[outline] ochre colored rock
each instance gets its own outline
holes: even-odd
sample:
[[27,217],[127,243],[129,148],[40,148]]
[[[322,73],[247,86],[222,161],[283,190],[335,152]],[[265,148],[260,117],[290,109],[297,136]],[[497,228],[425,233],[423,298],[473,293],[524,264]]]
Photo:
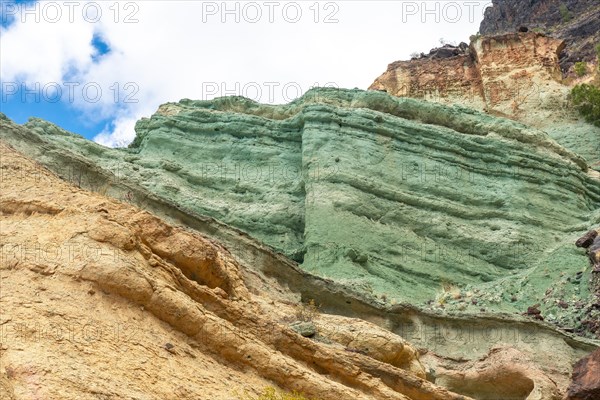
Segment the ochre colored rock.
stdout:
[[458,360],[438,359],[431,363],[435,371],[435,382],[477,399],[513,399],[536,400],[561,400],[563,396],[556,382],[543,371],[524,354],[516,349],[508,347],[497,347],[490,350],[489,354],[479,360],[466,362]]
[[479,33],[489,36],[515,32],[518,27],[526,26],[529,31],[541,31],[559,39],[564,40],[567,46],[560,59],[561,68],[566,72],[577,61],[596,62],[595,46],[600,42],[600,4],[595,0],[555,0],[533,1],[509,0],[492,0],[492,7],[487,8],[480,26]]
[[509,116],[527,123],[537,123],[560,110],[570,88],[562,85],[558,56],[564,47],[563,41],[534,32],[520,33],[515,32],[501,35],[477,37],[471,44],[468,52],[450,58],[440,59],[426,57],[407,61],[397,61],[389,65],[386,72],[376,79],[369,89],[383,91],[396,96],[422,98],[447,104],[457,104],[489,112],[496,115]]
[[418,353],[412,346],[399,336],[395,335],[390,332],[382,332],[380,328],[368,322],[359,319],[341,320],[337,316],[321,315],[316,324],[319,334],[344,346],[344,350],[362,353],[384,362],[412,372],[417,376],[425,378],[426,374],[423,366],[419,361]]

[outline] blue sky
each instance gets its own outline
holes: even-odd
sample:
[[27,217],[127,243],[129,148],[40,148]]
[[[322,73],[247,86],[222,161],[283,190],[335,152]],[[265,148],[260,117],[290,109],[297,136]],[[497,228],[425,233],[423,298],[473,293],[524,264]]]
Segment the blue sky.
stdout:
[[[67,95],[59,96],[50,92],[53,86],[58,87],[51,82],[49,86],[47,82],[31,81],[18,77],[9,81],[2,80],[0,75],[0,111],[19,124],[23,124],[31,117],[41,118],[54,123],[67,130],[78,133],[89,139],[93,139],[100,132],[114,128],[113,124],[114,118],[108,117],[95,119],[90,117],[88,113],[75,109]],[[6,30],[19,21],[20,15],[23,11],[17,8],[17,12],[13,13],[12,5],[31,7],[30,11],[35,11],[35,0],[20,0],[14,1],[0,0],[0,29]],[[99,62],[102,56],[110,52],[110,47],[99,34],[94,34],[91,41],[95,52],[92,58],[94,62]],[[4,57],[10,57],[10,54],[3,53],[0,46],[0,67]],[[44,17],[40,8],[40,20]]]
[[491,1],[417,1],[331,1],[309,2],[277,1],[273,2],[221,1],[26,1],[0,0],[0,111],[18,123],[24,123],[31,116],[42,118],[105,145],[122,146],[133,140],[135,121],[154,112],[160,104],[185,98],[204,99],[233,94],[244,95],[260,102],[279,103],[291,101],[313,86],[331,86],[364,89],[395,60],[407,59],[412,52],[423,52],[440,45],[440,39],[450,42],[468,41],[469,35],[476,33],[485,8],[491,5]]

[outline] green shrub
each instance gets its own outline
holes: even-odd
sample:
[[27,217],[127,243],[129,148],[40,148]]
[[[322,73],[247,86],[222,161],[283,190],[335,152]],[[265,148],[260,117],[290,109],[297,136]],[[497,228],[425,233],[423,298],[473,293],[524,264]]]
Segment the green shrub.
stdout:
[[572,19],[572,15],[565,4],[561,4],[559,7],[559,9],[562,19],[563,22],[567,22],[571,20]]
[[580,77],[581,77],[587,74],[587,64],[584,62],[576,62],[574,66],[575,73]]
[[592,85],[586,84],[582,84],[574,87],[571,92],[571,100],[573,104],[578,110],[580,114],[584,117],[586,121],[597,126],[600,126],[600,89]]
[[301,394],[297,392],[287,393],[278,391],[272,387],[266,387],[261,394],[257,397],[251,396],[246,394],[242,397],[237,396],[242,400],[319,400],[317,399],[310,399]]
[[481,36],[482,35],[478,32],[475,34],[470,36],[470,42],[473,43],[477,41]]

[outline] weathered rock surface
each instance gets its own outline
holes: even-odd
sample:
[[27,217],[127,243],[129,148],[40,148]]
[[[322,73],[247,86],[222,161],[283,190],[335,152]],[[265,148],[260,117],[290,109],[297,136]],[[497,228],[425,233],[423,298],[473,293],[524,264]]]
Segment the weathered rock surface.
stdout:
[[593,353],[580,360],[575,364],[572,377],[573,381],[569,387],[567,394],[567,400],[594,400],[600,398],[600,348]]
[[454,360],[440,360],[436,362],[434,358],[427,355],[423,358],[428,360],[435,374],[435,382],[447,387],[453,388],[460,393],[484,400],[500,399],[559,400],[563,398],[561,391],[557,389],[557,383],[550,378],[524,354],[512,348],[502,347],[496,347],[491,349],[489,353],[480,359],[461,363]]
[[561,54],[560,65],[565,72],[577,61],[596,62],[595,46],[600,43],[600,4],[595,0],[535,0],[531,1],[513,0],[492,0],[493,6],[487,8],[479,32],[484,35],[495,35],[516,32],[518,28],[524,26],[532,30],[541,31],[559,39],[564,40],[566,44],[565,52]]
[[[0,137],[42,163],[36,164],[1,145],[0,194],[2,256],[0,294],[3,334],[0,358],[0,388],[15,398],[82,398],[98,396],[122,398],[192,398],[231,399],[233,388],[254,392],[269,383],[323,398],[407,398],[416,399],[489,398],[491,372],[479,374],[471,369],[477,359],[489,357],[490,348],[501,344],[508,354],[493,367],[508,372],[512,379],[498,379],[497,391],[535,399],[538,386],[548,393],[565,393],[572,363],[594,349],[598,343],[558,332],[548,325],[517,316],[469,312],[458,315],[434,313],[406,305],[386,305],[384,300],[358,294],[350,287],[310,275],[243,232],[174,203],[184,198],[169,197],[135,175],[159,174],[165,183],[180,169],[168,167],[169,175],[153,167],[171,161],[165,156],[158,161],[136,150],[108,150],[37,119],[22,127],[0,117]],[[517,141],[530,152],[542,151],[549,175],[556,165],[565,170],[561,178],[593,204],[595,178],[584,173],[585,163],[540,134],[515,123],[410,100],[400,101],[378,93],[317,91],[286,115],[284,107],[266,107],[245,101],[226,99],[210,103],[167,105],[160,112],[186,119],[186,111],[198,118],[206,105],[216,118],[227,117],[231,128],[247,114],[264,123],[265,115],[307,120],[314,136],[319,137],[318,117],[322,124],[343,112],[346,134],[368,138],[354,114],[379,117],[388,124],[403,122],[407,133],[423,135],[423,145],[428,143],[426,132],[483,140],[476,131],[493,125],[497,142]],[[315,299],[326,314],[315,316],[315,339],[303,338],[288,327],[296,318],[297,301]],[[519,354],[539,376],[514,367],[512,354]],[[106,199],[105,194],[162,214],[170,224],[139,208]],[[41,165],[47,165],[66,180],[97,192],[90,193],[58,180]],[[443,377],[440,382],[457,388],[458,396],[421,378],[433,379]],[[353,247],[347,256],[358,262],[370,261]],[[385,143],[389,152],[399,145],[375,136],[375,143]],[[568,256],[579,266],[585,255],[573,252]],[[310,106],[328,111],[311,116]],[[469,376],[462,384],[453,371]],[[224,244],[226,248],[196,232],[202,232]],[[148,131],[140,144],[153,135]]]
[[[274,286],[263,276],[261,287],[247,286],[242,268],[221,245],[187,229],[173,226],[143,210],[72,186],[0,142],[2,180],[0,188],[1,242],[2,255],[0,267],[1,289],[0,296],[2,339],[0,346],[0,391],[1,399],[77,399],[98,398],[143,399],[149,398],[235,399],[235,391],[256,393],[270,383],[289,390],[294,389],[322,399],[466,399],[401,368],[397,363],[391,364],[368,355],[346,351],[333,335],[321,332],[326,342],[304,338],[288,328],[285,321],[293,312],[293,306],[269,296],[282,288]],[[394,353],[409,365],[418,364],[418,354],[413,347],[385,330],[364,321],[354,327],[359,334],[384,335],[403,346]],[[354,320],[332,316],[337,324],[354,324]]]
[[[322,399],[350,398],[355,399],[486,399],[498,394],[526,399],[559,399],[573,358],[592,347],[584,342],[557,334],[544,327],[528,324],[531,340],[521,340],[519,351],[511,347],[497,348],[477,362],[479,345],[487,352],[495,321],[487,320],[488,335],[484,341],[471,341],[450,333],[451,318],[445,321],[446,334],[435,339],[448,341],[458,353],[461,340],[467,349],[460,357],[443,357],[430,348],[421,363],[417,349],[398,335],[365,320],[330,314],[313,313],[318,338],[307,339],[288,328],[288,321],[297,317],[298,309],[291,300],[299,294],[288,288],[302,279],[284,282],[243,266],[224,247],[190,229],[176,227],[139,208],[72,186],[0,141],[0,299],[2,338],[0,345],[0,394],[2,399],[172,398],[191,399],[235,399],[240,392],[258,393],[266,385],[299,390]],[[379,315],[364,304],[361,317],[377,320],[397,314],[393,309]],[[401,312],[423,326],[437,317]],[[345,303],[361,301],[344,294],[340,287],[335,295]],[[316,296],[320,290],[303,275]],[[472,321],[485,330],[486,320]],[[465,329],[469,320],[455,321]],[[399,320],[384,323],[398,328]],[[517,334],[524,323],[512,326]],[[456,388],[456,395],[443,386]],[[537,359],[529,359],[522,351]]]
[[[381,302],[409,303],[422,308],[454,311],[477,316],[483,312],[521,314],[538,302],[545,321],[583,334],[596,335],[581,324],[593,315],[595,298],[589,287],[590,272],[585,253],[572,246],[576,238],[600,221],[600,186],[596,172],[588,171],[585,160],[563,148],[543,132],[506,120],[458,107],[449,107],[373,92],[317,89],[287,106],[264,106],[242,98],[224,98],[209,102],[188,101],[162,106],[156,115],[138,124],[138,136],[133,149],[107,149],[74,136],[53,134],[39,120],[32,123],[38,132],[1,120],[3,138],[72,182],[149,206],[148,192],[191,212],[207,215],[232,225],[299,262],[305,270],[381,297]],[[97,167],[104,173],[89,179]],[[210,227],[205,231],[213,236],[218,229]],[[240,254],[248,249],[231,249]]]
[[[565,46],[564,40],[534,32],[519,32],[515,29],[507,33],[475,37],[468,49],[462,52],[455,49],[450,57],[443,58],[427,56],[405,61],[397,61],[390,64],[385,72],[375,80],[369,89],[387,92],[395,96],[420,98],[445,104],[456,104],[517,120],[546,131],[563,146],[583,156],[593,168],[600,171],[600,128],[584,122],[570,104],[569,94],[573,84],[592,81],[596,65],[589,65],[589,75],[568,82],[563,79],[559,62]],[[585,36],[586,40],[593,36],[590,32]],[[525,6],[526,2],[518,2]]]

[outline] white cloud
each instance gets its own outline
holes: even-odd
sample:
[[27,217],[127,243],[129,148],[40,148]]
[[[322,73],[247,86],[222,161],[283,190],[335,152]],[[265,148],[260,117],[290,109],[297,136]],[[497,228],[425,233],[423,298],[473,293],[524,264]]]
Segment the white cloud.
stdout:
[[117,117],[114,122],[114,129],[108,130],[106,129],[94,137],[94,141],[105,146],[112,147],[125,147],[134,139],[134,130],[135,124],[138,118],[129,116],[131,117]]
[[[1,33],[2,61],[0,69],[4,81],[24,76],[27,81],[49,82],[74,79],[80,83],[73,106],[86,112],[92,118],[114,117],[114,128],[97,136],[96,141],[109,146],[125,144],[134,138],[133,121],[152,113],[160,104],[185,98],[210,98],[237,92],[264,102],[284,102],[307,90],[315,84],[365,88],[393,61],[406,58],[414,51],[426,51],[439,44],[439,37],[452,41],[468,41],[469,35],[476,32],[485,6],[490,2],[454,2],[459,8],[448,8],[447,1],[427,2],[427,10],[422,9],[424,2],[361,1],[325,2],[282,2],[274,8],[266,2],[227,2],[227,9],[236,11],[226,14],[221,2],[184,1],[120,2],[111,2],[93,3],[102,5],[102,16],[97,23],[85,22],[81,12],[85,2],[75,9],[75,21],[70,23],[65,12],[59,22],[53,24],[29,18],[25,23],[17,22]],[[94,32],[99,33],[112,49],[110,53],[93,62],[94,50],[90,43]],[[102,88],[102,95],[97,102],[86,101],[79,88],[95,82]],[[303,14],[298,23],[290,23],[298,6]],[[263,17],[256,23],[249,23],[259,9]],[[339,21],[335,23],[324,23],[326,16]],[[114,97],[117,90],[122,97],[116,103]],[[127,16],[139,22],[124,23]],[[130,102],[123,103],[124,95],[130,95]],[[269,10],[273,20],[269,23]]]

